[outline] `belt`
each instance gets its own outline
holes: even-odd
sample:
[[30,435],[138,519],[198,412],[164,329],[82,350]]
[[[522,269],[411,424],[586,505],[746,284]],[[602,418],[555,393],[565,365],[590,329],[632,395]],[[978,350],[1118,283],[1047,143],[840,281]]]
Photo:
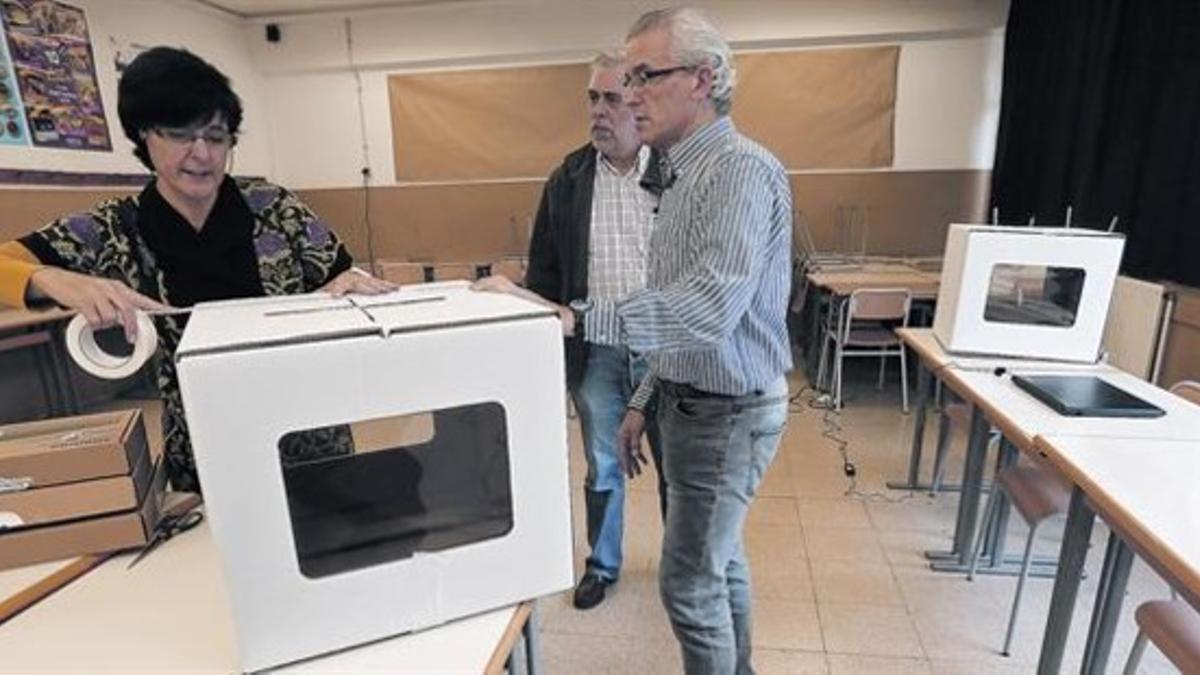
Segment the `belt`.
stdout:
[[660,379],[658,383],[664,393],[679,398],[698,398],[731,400],[749,398],[763,395],[763,390],[755,390],[742,395],[733,395],[711,392],[699,389],[689,384],[681,383]]

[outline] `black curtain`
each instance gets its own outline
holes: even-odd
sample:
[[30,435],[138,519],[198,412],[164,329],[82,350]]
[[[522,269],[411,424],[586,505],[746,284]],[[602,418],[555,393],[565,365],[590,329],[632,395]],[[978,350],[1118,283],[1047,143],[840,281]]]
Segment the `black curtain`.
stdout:
[[1038,225],[1062,225],[1068,205],[1072,206],[1074,225],[1106,229],[1114,215],[1119,218],[1117,230],[1127,235],[1123,271],[1134,276],[1200,286],[1200,0],[1012,0],[1006,34],[1002,101],[992,188],[992,203],[1004,224],[1026,223],[1034,216]]

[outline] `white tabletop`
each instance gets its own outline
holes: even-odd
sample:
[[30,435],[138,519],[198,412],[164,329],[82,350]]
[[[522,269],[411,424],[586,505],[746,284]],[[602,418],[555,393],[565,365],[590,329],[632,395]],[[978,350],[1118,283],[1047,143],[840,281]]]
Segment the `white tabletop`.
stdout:
[[1200,441],[1160,440],[1136,440],[1066,435],[1048,435],[1037,438],[1037,448],[1086,493],[1105,519],[1145,556],[1152,558],[1176,586],[1196,603],[1200,600],[1200,492],[1195,489],[1196,478],[1200,476]]
[[894,331],[931,369],[953,368],[968,371],[974,370],[991,372],[999,367],[1011,371],[1028,372],[1047,372],[1051,371],[1070,372],[1106,372],[1117,371],[1116,367],[1106,363],[1078,363],[1004,356],[995,356],[951,353],[946,352],[931,328],[899,328]]
[[[132,569],[126,569],[132,553],[114,558],[0,626],[0,670],[7,672],[76,672],[117,671],[226,673],[237,672],[236,648],[230,609],[219,569],[217,554],[206,524],[168,541]],[[511,623],[518,607],[508,607],[409,635],[397,637],[285,667],[278,672],[430,672],[483,673]],[[0,572],[0,592],[5,597],[61,566],[61,562]]]
[[[1156,418],[1116,418],[1074,417],[1061,415],[1016,386],[1011,379],[1013,374],[1054,374],[1054,369],[1033,368],[1028,370],[1017,368],[1001,376],[988,372],[967,371],[951,368],[945,371],[945,378],[955,390],[973,403],[982,407],[990,420],[1002,429],[1007,437],[1019,446],[1030,448],[1035,435],[1071,435],[1131,439],[1176,440],[1200,440],[1200,407],[1127,373],[1107,368],[1092,371],[1100,378],[1164,410],[1166,415]],[[1078,369],[1056,371],[1062,374],[1080,374]]]

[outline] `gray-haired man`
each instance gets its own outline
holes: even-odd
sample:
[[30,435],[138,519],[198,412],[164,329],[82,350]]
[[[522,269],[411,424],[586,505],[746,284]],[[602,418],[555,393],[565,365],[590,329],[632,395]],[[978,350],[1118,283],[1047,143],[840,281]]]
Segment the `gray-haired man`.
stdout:
[[791,194],[784,168],[768,151],[737,132],[728,116],[734,84],[733,58],[724,39],[702,14],[685,8],[650,12],[636,21],[627,38],[626,70],[634,119],[643,142],[666,153],[672,178],[662,196],[650,250],[647,287],[617,305],[626,345],[647,357],[651,372],[636,395],[621,430],[622,459],[632,474],[644,460],[638,445],[646,416],[638,410],[654,392],[668,496],[659,585],[688,673],[750,673],[750,576],[742,543],[742,528],[754,494],[775,453],[787,419],[787,372],[792,366],[785,320],[790,282]]

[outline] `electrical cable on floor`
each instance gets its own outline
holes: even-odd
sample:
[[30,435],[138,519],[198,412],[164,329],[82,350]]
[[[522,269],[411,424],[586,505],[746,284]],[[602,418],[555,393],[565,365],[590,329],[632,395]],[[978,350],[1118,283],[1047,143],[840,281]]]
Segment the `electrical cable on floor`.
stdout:
[[828,394],[806,384],[799,391],[789,396],[789,413],[798,413],[807,410],[821,410],[822,437],[830,441],[841,459],[843,472],[847,479],[847,487],[843,495],[866,501],[889,503],[901,503],[912,499],[916,493],[913,489],[898,497],[877,490],[865,491],[858,487],[857,468],[849,454],[850,441],[843,436],[844,430],[839,421],[840,411],[836,410]]

